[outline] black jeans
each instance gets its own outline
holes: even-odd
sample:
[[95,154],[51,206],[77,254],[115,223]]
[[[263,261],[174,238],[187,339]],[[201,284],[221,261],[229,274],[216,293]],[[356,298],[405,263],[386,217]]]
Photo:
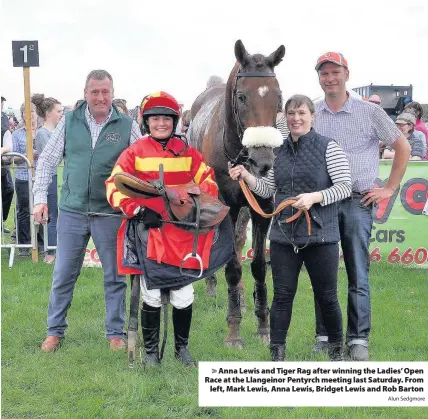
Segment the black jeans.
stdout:
[[[58,207],[57,180],[57,175],[52,176],[52,181],[48,188],[47,202],[48,206],[48,215],[49,219],[48,228],[48,246],[57,246],[57,229]],[[53,248],[47,251],[48,254],[56,254],[56,252]]]
[[308,272],[311,282],[315,297],[320,306],[330,342],[335,343],[342,342],[342,316],[337,294],[337,281],[339,253],[337,244],[312,245],[300,250],[296,255],[292,246],[271,242],[270,251],[274,291],[273,301],[270,316],[270,335],[272,344],[284,344],[291,320],[293,301],[297,290],[298,278],[303,262]]
[[[17,197],[17,235],[19,244],[30,244],[31,242],[30,220],[29,197],[29,186],[28,181],[24,181],[19,179],[15,179],[15,186]],[[39,247],[43,247],[43,238],[42,229],[39,229],[38,237],[38,241]]]
[[8,217],[14,193],[14,187],[11,175],[9,168],[1,168],[1,185],[2,213],[3,221],[6,221]]

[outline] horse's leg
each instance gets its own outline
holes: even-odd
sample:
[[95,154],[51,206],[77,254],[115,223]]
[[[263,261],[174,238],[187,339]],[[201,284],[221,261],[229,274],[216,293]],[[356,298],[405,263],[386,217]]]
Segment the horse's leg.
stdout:
[[[247,226],[250,219],[250,212],[248,207],[242,207],[238,215],[237,221],[235,227],[235,241],[236,249],[240,263],[243,248],[245,244],[247,235]],[[241,279],[239,282],[240,295],[241,311],[244,311],[246,306],[244,286],[244,282],[241,275]]]
[[[242,317],[240,303],[240,292],[239,283],[242,277],[241,254],[235,247],[235,253],[231,260],[226,264],[225,275],[228,286],[228,311],[227,315],[228,333],[224,341],[226,345],[241,348],[243,347],[243,342],[240,333],[240,326]],[[232,220],[233,226],[235,228],[239,213],[239,209],[234,211],[231,210],[230,215]]]
[[266,238],[270,223],[270,219],[264,218],[252,211],[251,210],[254,255],[251,264],[251,268],[252,274],[255,280],[255,285],[253,294],[255,307],[255,314],[258,319],[258,334],[263,341],[267,343],[269,342],[269,312],[267,300],[267,290],[265,281],[267,268],[265,255],[266,247]]
[[214,275],[208,277],[205,279],[206,287],[206,295],[209,297],[215,297],[216,295],[216,291],[217,279],[215,274],[212,274]]
[[140,300],[140,275],[130,275],[131,291],[130,308],[128,325],[127,340],[127,344],[129,365],[130,369],[134,367],[135,358],[136,354],[137,338],[138,324],[139,304]]

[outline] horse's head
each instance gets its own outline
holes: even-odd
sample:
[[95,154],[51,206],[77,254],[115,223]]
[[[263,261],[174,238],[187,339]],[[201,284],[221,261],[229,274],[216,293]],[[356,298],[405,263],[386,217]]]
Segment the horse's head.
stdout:
[[272,166],[274,159],[273,148],[281,145],[283,140],[280,132],[274,128],[277,114],[282,98],[278,82],[275,76],[274,69],[282,60],[285,54],[285,48],[282,44],[275,52],[266,57],[260,54],[249,55],[242,42],[238,40],[235,45],[235,54],[237,62],[228,80],[226,97],[231,105],[228,110],[229,116],[234,122],[239,137],[248,157],[247,161],[250,171],[256,175],[265,175]]

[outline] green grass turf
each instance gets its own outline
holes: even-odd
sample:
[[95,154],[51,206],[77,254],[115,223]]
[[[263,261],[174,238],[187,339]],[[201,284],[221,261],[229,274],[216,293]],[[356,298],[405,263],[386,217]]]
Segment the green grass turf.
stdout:
[[[7,269],[7,251],[2,251],[2,418],[244,418],[248,419],[271,418],[428,418],[428,409],[414,407],[400,408],[377,407],[311,408],[307,407],[257,408],[250,407],[234,408],[198,408],[197,369],[185,369],[173,357],[173,335],[170,321],[169,338],[162,367],[145,370],[139,362],[133,370],[129,370],[126,353],[110,351],[104,335],[104,304],[101,269],[83,268],[76,287],[73,302],[68,314],[69,329],[62,347],[57,353],[41,353],[39,347],[45,336],[46,315],[53,267],[42,263],[34,264],[28,259],[17,258],[12,269]],[[389,265],[378,264],[371,267],[372,325],[370,352],[372,361],[428,361],[427,318],[427,270],[404,269]],[[227,292],[223,274],[219,275],[217,298],[206,297],[203,281],[195,284],[196,294],[190,344],[191,353],[197,361],[269,361],[269,350],[256,336],[256,325],[251,294],[253,287],[248,265],[244,266],[247,309],[243,316],[242,330],[245,346],[243,350],[225,347],[223,341],[226,331]],[[311,355],[314,338],[313,298],[307,273],[302,272],[294,305],[293,317],[288,339],[287,356],[290,361],[309,361],[326,360],[324,355]],[[340,301],[346,323],[346,278],[344,270],[339,271]],[[267,279],[270,302],[272,297],[270,270]]]

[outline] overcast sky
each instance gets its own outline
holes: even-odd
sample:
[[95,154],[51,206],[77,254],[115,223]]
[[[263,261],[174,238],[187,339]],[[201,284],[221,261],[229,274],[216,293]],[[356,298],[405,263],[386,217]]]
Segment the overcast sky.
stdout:
[[394,0],[322,1],[254,1],[214,0],[209,1],[165,0],[158,1],[136,0],[109,1],[105,0],[16,0],[2,1],[1,25],[0,91],[7,100],[6,107],[18,108],[23,100],[23,86],[22,69],[12,67],[11,40],[39,40],[40,68],[31,68],[31,91],[54,97],[69,106],[82,97],[86,75],[93,69],[100,68],[108,70],[114,78],[115,97],[127,99],[129,107],[137,105],[145,94],[159,90],[166,90],[189,108],[195,98],[205,87],[207,79],[214,74],[227,78],[235,62],[234,46],[236,39],[241,39],[249,52],[268,55],[283,43],[286,49],[284,60],[275,70],[285,99],[298,92],[314,98],[322,94],[314,67],[317,57],[328,51],[341,51],[348,61],[350,69],[349,88],[370,84],[401,85],[413,84],[414,99],[428,104],[428,8],[425,0],[399,1]]

